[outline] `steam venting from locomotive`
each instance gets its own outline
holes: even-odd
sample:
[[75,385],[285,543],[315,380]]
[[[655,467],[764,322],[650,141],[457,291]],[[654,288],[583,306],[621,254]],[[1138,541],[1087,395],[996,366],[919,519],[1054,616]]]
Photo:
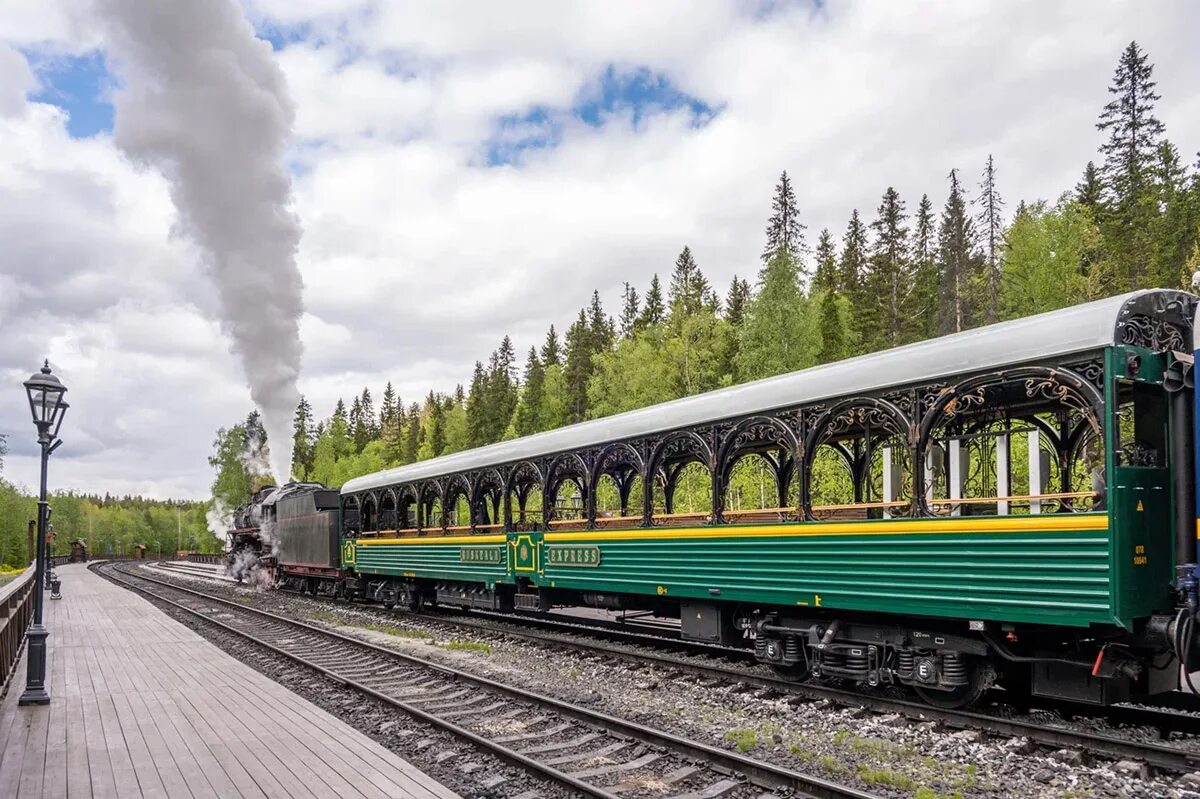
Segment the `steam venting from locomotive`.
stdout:
[[290,207],[291,181],[281,162],[295,116],[282,72],[272,57],[270,44],[257,38],[235,0],[198,0],[184,4],[122,0],[98,0],[110,41],[109,49],[125,82],[115,96],[115,144],[132,159],[161,170],[169,181],[171,197],[179,215],[178,231],[194,241],[218,289],[223,324],[241,360],[255,405],[261,410],[270,445],[272,472],[281,483],[291,477],[291,415],[299,400],[297,383],[302,353],[298,323],[303,310],[302,281],[295,258],[302,228]]

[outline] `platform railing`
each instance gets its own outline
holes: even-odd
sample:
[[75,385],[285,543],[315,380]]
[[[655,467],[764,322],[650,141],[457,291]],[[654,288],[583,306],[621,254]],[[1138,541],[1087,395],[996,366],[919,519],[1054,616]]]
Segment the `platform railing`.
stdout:
[[35,574],[34,567],[30,566],[16,578],[0,588],[0,688],[6,685],[16,665],[26,633],[32,617],[32,608],[35,585]]

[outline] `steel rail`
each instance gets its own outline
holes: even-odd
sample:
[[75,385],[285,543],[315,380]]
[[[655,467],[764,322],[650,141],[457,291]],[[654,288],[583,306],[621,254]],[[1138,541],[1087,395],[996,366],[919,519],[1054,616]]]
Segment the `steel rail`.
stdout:
[[472,741],[501,757],[592,796],[612,797],[616,796],[469,731],[321,665],[276,646],[255,636],[145,588],[113,576],[112,571],[221,605],[237,612],[265,619],[436,672],[466,683],[549,709],[590,726],[656,746],[748,778],[756,786],[771,790],[784,789],[821,799],[879,799],[877,795],[759,760],[624,719],[510,685],[310,624],[154,578],[132,574],[115,567],[102,573],[113,581],[158,600],[320,672],[335,681],[402,709],[427,722]]
[[[1071,730],[965,710],[947,709],[901,699],[864,694],[860,692],[812,683],[801,683],[716,664],[700,664],[650,652],[636,652],[577,637],[587,635],[664,648],[679,648],[702,656],[737,657],[739,650],[692,644],[669,637],[587,623],[535,617],[473,611],[489,621],[428,611],[408,614],[432,622],[454,625],[503,636],[621,657],[634,662],[705,678],[743,682],[761,688],[802,695],[814,700],[825,699],[844,706],[865,708],[884,713],[896,713],[918,721],[933,721],[958,729],[979,729],[1009,737],[1023,737],[1045,746],[1080,749],[1118,759],[1138,759],[1159,768],[1177,773],[1200,770],[1200,753],[1165,745],[1133,741],[1093,732]],[[1114,722],[1200,735],[1200,717],[1136,706],[1116,705],[1103,708],[1060,702],[1055,707],[1078,715],[1096,715]],[[574,638],[511,628],[518,620],[554,629]]]

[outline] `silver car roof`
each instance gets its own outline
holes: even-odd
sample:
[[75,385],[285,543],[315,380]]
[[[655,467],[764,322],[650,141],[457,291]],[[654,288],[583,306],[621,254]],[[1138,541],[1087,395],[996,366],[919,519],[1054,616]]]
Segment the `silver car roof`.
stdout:
[[343,495],[534,458],[640,436],[834,398],[929,381],[958,374],[1086,352],[1118,344],[1117,329],[1133,299],[1152,294],[1163,295],[1164,303],[1174,299],[1195,300],[1184,292],[1160,290],[1143,290],[975,329],[713,391],[377,472],[351,479],[342,486]]

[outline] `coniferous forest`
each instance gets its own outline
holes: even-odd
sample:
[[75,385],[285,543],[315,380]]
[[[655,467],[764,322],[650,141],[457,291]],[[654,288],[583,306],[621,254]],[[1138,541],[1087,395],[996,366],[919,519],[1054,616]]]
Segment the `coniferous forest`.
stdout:
[[[541,341],[517,344],[506,335],[455,391],[402,399],[390,383],[340,399],[327,417],[302,398],[295,415],[293,476],[337,486],[358,475],[744,382],[1145,287],[1187,287],[1200,263],[1200,163],[1182,155],[1156,116],[1157,89],[1149,56],[1134,41],[1121,54],[1096,126],[1106,139],[1091,160],[1081,159],[1079,181],[1052,198],[1004,198],[1004,165],[989,156],[981,164],[946,164],[921,197],[905,197],[884,184],[877,206],[850,209],[841,230],[808,230],[799,193],[785,170],[774,187],[756,272],[734,277],[728,287],[713,286],[704,274],[704,255],[681,242],[678,257],[642,286],[627,282],[618,309],[605,309],[595,291],[564,331],[551,325]],[[233,506],[269,477],[255,467],[266,444],[256,413],[243,423],[219,430],[210,462],[218,472],[213,488],[216,501]],[[749,469],[735,480],[735,491],[756,504],[763,477]],[[706,504],[707,481],[697,480],[694,490],[681,504]]]
[[[293,477],[338,486],[354,476],[710,390],[1140,288],[1189,286],[1200,265],[1200,153],[1177,148],[1155,111],[1160,99],[1149,55],[1133,41],[1120,54],[1095,126],[1104,138],[1098,152],[1081,157],[1078,181],[1050,199],[1004,197],[1004,164],[989,156],[978,164],[944,164],[920,197],[905,197],[883,184],[877,205],[849,209],[842,229],[811,231],[804,223],[802,192],[783,171],[763,205],[767,219],[762,251],[746,255],[757,267],[718,288],[704,275],[704,255],[681,242],[677,258],[640,286],[627,281],[618,308],[605,309],[596,290],[564,331],[551,326],[540,341],[516,344],[506,335],[455,391],[402,399],[390,385],[366,387],[324,415],[302,398],[295,414]],[[59,552],[77,537],[87,539],[95,553],[126,552],[139,542],[154,551],[219,548],[204,519],[210,503],[57,493],[52,497]],[[266,437],[256,411],[244,421],[218,431],[213,454],[215,518],[272,479],[265,468]],[[34,516],[34,500],[3,479],[3,445],[0,441],[0,565],[19,566],[28,561],[26,521]],[[750,467],[735,475],[732,505],[768,505],[763,474]],[[707,505],[708,481],[683,477],[679,510]]]

